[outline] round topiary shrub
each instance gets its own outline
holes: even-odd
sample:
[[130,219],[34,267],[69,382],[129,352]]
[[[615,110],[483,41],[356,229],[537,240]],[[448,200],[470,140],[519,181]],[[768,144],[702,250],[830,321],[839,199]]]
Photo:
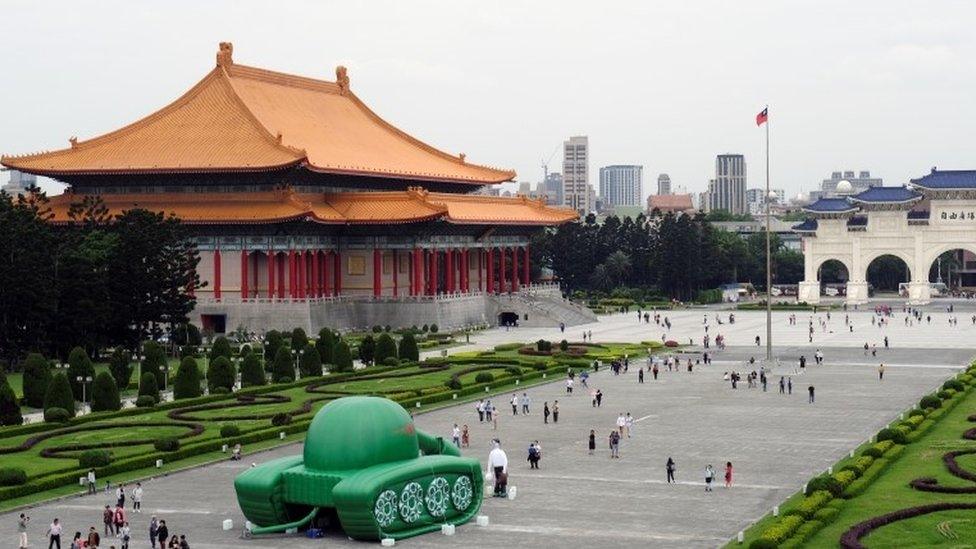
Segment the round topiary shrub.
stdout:
[[70,384],[63,372],[58,372],[54,374],[45,394],[44,403],[44,409],[59,408],[63,410],[72,418],[75,414],[75,402]]
[[101,371],[95,378],[91,392],[91,409],[93,412],[102,411],[113,411],[121,409],[121,404],[119,390],[115,380],[110,373],[106,371]]
[[261,358],[256,353],[252,353],[244,357],[241,368],[241,381],[243,387],[260,386],[267,383],[264,367],[261,362]]
[[112,454],[108,450],[100,449],[85,450],[79,457],[79,463],[80,467],[88,469],[107,466],[112,462],[113,458]]
[[476,383],[489,383],[494,381],[494,377],[492,373],[488,372],[479,372],[475,378]]
[[196,360],[192,357],[184,357],[180,364],[173,382],[173,390],[174,398],[178,400],[182,399],[198,397],[202,395],[201,380],[201,374]]
[[919,405],[922,409],[926,409],[931,408],[936,409],[941,407],[941,399],[934,395],[926,395],[920,400]]
[[382,364],[385,366],[389,366],[393,367],[398,366],[400,362],[398,358],[393,356],[388,356],[383,360]]
[[140,395],[136,400],[136,406],[139,408],[145,408],[154,407],[156,403],[156,398],[150,395]]
[[505,372],[510,375],[514,377],[521,377],[522,373],[521,369],[516,366],[509,366],[505,368]]
[[236,425],[229,424],[221,426],[220,431],[220,435],[224,438],[235,437],[240,435],[240,428]]
[[274,426],[283,426],[289,424],[292,420],[292,415],[285,413],[276,413],[271,419],[271,424]]
[[17,486],[26,483],[27,479],[26,472],[21,468],[5,467],[0,469],[0,486]]
[[947,400],[951,398],[955,395],[956,391],[952,389],[943,389],[945,390],[940,390],[937,394],[938,397],[943,400]]
[[25,360],[22,382],[23,398],[24,404],[34,408],[43,408],[45,394],[52,378],[51,369],[49,363],[41,354],[35,353],[30,353]]
[[445,384],[449,389],[456,390],[462,390],[462,383],[457,375],[452,375],[451,377]]
[[383,331],[381,326],[379,325],[373,325],[371,329],[372,332],[378,334],[382,332]]
[[884,428],[878,432],[877,439],[878,443],[885,440],[891,440],[897,444],[907,444],[907,438],[905,434],[902,430],[893,428]]
[[392,337],[387,333],[383,333],[377,338],[374,353],[374,361],[379,364],[387,364],[387,360],[390,358],[397,358],[397,351],[396,344]]
[[942,387],[944,389],[951,389],[957,392],[963,391],[966,388],[963,382],[957,379],[950,379],[945,382]]
[[909,417],[921,416],[925,416],[926,415],[924,411],[920,409],[914,409],[909,412]]
[[71,417],[68,411],[63,408],[57,407],[44,409],[44,419],[46,422],[59,423],[67,422]]
[[172,452],[178,450],[180,446],[180,440],[174,437],[167,437],[159,439],[154,442],[154,446],[156,450],[166,452]]
[[232,389],[236,380],[236,368],[229,358],[221,355],[216,357],[209,365],[206,375],[208,386],[212,393],[218,388],[226,388],[228,391]]
[[774,541],[763,538],[759,538],[751,542],[748,549],[777,549],[780,545]]
[[824,490],[829,492],[835,497],[839,497],[843,491],[843,487],[837,479],[830,475],[821,475],[810,480],[807,484],[805,495],[810,495],[817,491]]
[[674,348],[679,346],[678,342],[673,340],[668,340],[664,343],[665,347]]
[[560,341],[559,346],[560,351],[566,352],[569,348],[569,344],[567,340],[564,339]]
[[438,325],[435,323],[433,324],[431,324],[429,328],[430,333],[437,333],[439,329]]

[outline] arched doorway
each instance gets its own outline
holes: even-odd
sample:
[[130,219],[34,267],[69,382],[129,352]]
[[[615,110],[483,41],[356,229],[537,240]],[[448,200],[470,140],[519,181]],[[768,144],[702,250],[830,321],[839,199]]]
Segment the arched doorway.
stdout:
[[966,249],[952,249],[939,254],[932,262],[929,269],[928,280],[932,287],[932,296],[947,293],[957,294],[976,290],[976,253]]
[[902,285],[909,283],[911,279],[911,274],[908,264],[900,257],[889,254],[883,254],[876,257],[868,264],[865,277],[870,289],[877,293],[898,294]]
[[519,315],[514,312],[501,312],[498,316],[498,322],[499,326],[517,326],[519,319]]
[[828,259],[819,266],[817,272],[817,279],[820,284],[820,289],[821,295],[831,296],[844,295],[846,284],[850,278],[850,274],[848,268],[842,261],[835,259]]

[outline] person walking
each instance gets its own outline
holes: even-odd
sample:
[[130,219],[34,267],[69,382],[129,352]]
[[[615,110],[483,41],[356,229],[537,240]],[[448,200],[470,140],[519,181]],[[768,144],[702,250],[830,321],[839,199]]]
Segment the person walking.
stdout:
[[126,519],[124,509],[121,505],[117,505],[113,513],[113,522],[115,530],[116,537],[121,537],[121,530],[125,523],[126,523]]
[[82,549],[82,540],[81,535],[82,535],[80,531],[76,531],[73,537],[72,541],[70,545],[70,549]]
[[815,403],[815,389],[813,385],[808,386],[808,401],[811,405]]
[[635,424],[635,420],[632,415],[628,412],[625,418],[625,426],[628,439],[632,437],[634,422]]
[[645,383],[644,382],[644,371],[643,367],[639,367],[638,378],[638,382],[641,384]]
[[88,492],[87,490],[88,495],[94,495],[96,492],[96,477],[94,469],[90,469],[87,474],[87,484]]
[[30,521],[30,517],[23,513],[19,514],[18,527],[19,549],[25,549],[29,547],[28,536],[28,526]]
[[712,492],[712,483],[714,479],[715,473],[713,466],[710,464],[708,464],[705,469],[705,492]]
[[566,391],[567,395],[572,396],[573,392],[573,379],[569,377],[566,381]]
[[792,393],[792,378],[788,378],[787,380],[787,384],[788,394],[791,395]]
[[620,435],[624,435],[624,429],[626,421],[623,413],[621,412],[616,420],[616,426],[618,431]]
[[120,483],[116,490],[116,496],[117,506],[124,507],[125,503],[125,483]]
[[671,484],[676,482],[675,478],[676,464],[670,455],[667,460],[666,465],[667,483]]
[[129,549],[129,544],[131,537],[131,529],[128,521],[125,521],[120,531],[121,545],[121,549]]
[[459,426],[455,423],[452,429],[452,440],[453,444],[459,448],[461,447],[461,432]]
[[97,548],[100,543],[100,536],[96,530],[95,526],[91,526],[88,533],[87,542],[87,548]]
[[539,469],[538,463],[541,459],[541,446],[537,440],[530,444],[528,451],[528,460],[530,464],[530,469]]
[[609,436],[609,443],[611,454],[610,459],[619,458],[619,451],[620,433],[616,430],[612,430]]
[[53,519],[53,520],[46,533],[49,539],[49,544],[48,549],[50,549],[55,546],[59,549],[61,549],[61,535],[63,529],[58,517]]
[[544,408],[543,412],[544,418],[544,424],[548,424],[549,423],[549,419],[551,412],[547,402],[544,402]]
[[110,535],[115,536],[114,527],[114,513],[109,505],[105,505],[103,511],[103,534],[107,537]]
[[658,380],[659,369],[657,363],[654,363],[652,369],[652,375],[654,380]]
[[558,423],[559,409],[558,399],[554,403],[552,410],[553,423]]
[[588,454],[593,455],[596,447],[595,436],[595,430],[591,429],[588,439]]
[[461,437],[461,446],[465,448],[469,447],[469,430],[467,424],[464,424],[462,428]]
[[507,497],[507,469],[508,463],[507,454],[502,450],[498,439],[494,439],[493,444],[493,448],[489,454],[488,459],[488,463],[493,473],[494,481],[494,486],[493,497]]
[[518,414],[518,405],[519,403],[517,393],[513,393],[513,398],[512,396],[511,404],[513,415],[513,416],[517,416]]
[[133,511],[136,513],[141,513],[141,505],[143,494],[143,489],[141,483],[137,483],[135,488],[132,492]]
[[165,520],[160,520],[157,530],[157,538],[160,549],[164,549],[166,540],[169,536],[168,528],[166,524]]
[[601,390],[597,388],[596,397],[596,403],[598,408],[600,408],[601,407],[603,394]]
[[497,409],[496,410],[492,403],[491,408],[491,416],[492,430],[497,430],[499,418],[500,414]]
[[155,547],[156,542],[158,533],[158,528],[159,524],[156,516],[154,514],[151,518],[148,529],[149,533],[150,546],[151,548]]
[[785,379],[782,375],[779,381],[779,393],[781,394],[785,394]]
[[524,391],[521,399],[522,415],[529,415],[530,411],[530,399],[527,395]]
[[494,409],[491,400],[487,400],[484,405],[485,419],[491,423]]
[[483,399],[480,399],[476,405],[476,410],[478,414],[479,419],[479,423],[482,423],[484,421],[485,409],[485,404]]
[[883,363],[881,363],[878,368],[879,380],[879,381],[883,381],[884,372],[885,368]]
[[730,461],[726,463],[724,479],[725,479],[725,488],[731,488],[733,484],[733,467]]

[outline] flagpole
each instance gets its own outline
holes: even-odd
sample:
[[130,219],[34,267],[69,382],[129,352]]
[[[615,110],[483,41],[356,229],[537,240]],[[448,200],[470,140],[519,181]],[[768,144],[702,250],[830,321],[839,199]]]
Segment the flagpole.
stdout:
[[771,364],[772,360],[772,343],[771,312],[772,290],[771,283],[772,279],[771,272],[771,262],[770,201],[769,162],[769,134],[768,103],[766,109],[767,116],[765,121],[766,137],[766,170],[765,209],[766,231],[766,287],[767,291],[766,318],[766,356],[767,364]]

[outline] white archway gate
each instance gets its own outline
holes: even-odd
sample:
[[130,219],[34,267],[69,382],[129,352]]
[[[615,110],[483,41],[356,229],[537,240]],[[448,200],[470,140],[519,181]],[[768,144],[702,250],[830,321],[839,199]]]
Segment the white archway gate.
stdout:
[[883,255],[891,255],[902,259],[909,269],[908,302],[912,304],[929,303],[931,296],[928,274],[932,265],[945,251],[960,249],[976,253],[976,171],[955,172],[940,172],[933,169],[932,173],[912,181],[909,187],[874,187],[856,195],[821,199],[803,209],[813,218],[793,228],[801,234],[805,264],[805,276],[799,287],[798,300],[812,304],[821,302],[821,282],[817,279],[819,267],[828,260],[838,260],[848,268],[849,278],[846,286],[847,304],[864,304],[868,299],[867,268],[873,260]]

